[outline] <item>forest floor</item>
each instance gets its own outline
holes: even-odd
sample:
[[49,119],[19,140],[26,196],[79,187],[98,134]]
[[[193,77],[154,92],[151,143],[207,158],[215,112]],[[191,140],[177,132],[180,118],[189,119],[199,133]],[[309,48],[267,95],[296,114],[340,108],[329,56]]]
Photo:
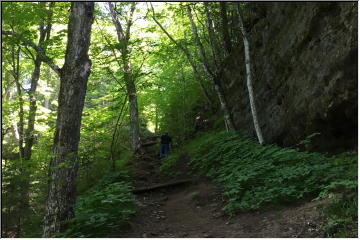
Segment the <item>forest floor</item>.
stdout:
[[113,232],[107,237],[136,238],[146,237],[153,238],[167,237],[184,238],[210,238],[217,237],[236,238],[269,237],[273,238],[284,237],[305,237],[309,238],[318,237],[324,237],[322,226],[324,221],[321,215],[321,207],[324,201],[303,201],[292,205],[264,211],[242,212],[237,213],[233,216],[226,215],[221,209],[226,201],[223,197],[219,188],[207,178],[190,174],[186,165],[187,159],[185,156],[177,167],[180,174],[175,177],[166,177],[158,175],[158,169],[160,165],[160,160],[153,158],[141,159],[136,164],[137,187],[152,186],[161,183],[172,182],[192,178],[191,182],[156,189],[136,194],[136,198],[140,205],[138,213],[131,219],[132,227],[124,231]]

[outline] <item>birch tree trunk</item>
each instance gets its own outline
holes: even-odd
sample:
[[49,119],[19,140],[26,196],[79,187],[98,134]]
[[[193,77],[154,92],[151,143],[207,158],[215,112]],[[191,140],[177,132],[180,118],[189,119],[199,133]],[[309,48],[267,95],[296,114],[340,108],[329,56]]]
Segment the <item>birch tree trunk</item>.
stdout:
[[68,28],[68,38],[64,65],[60,72],[60,82],[59,102],[56,126],[53,149],[53,157],[50,164],[48,197],[46,205],[43,229],[43,237],[50,237],[66,228],[66,221],[74,217],[75,191],[76,187],[75,183],[78,167],[78,145],[80,138],[80,126],[82,113],[86,91],[87,80],[90,73],[91,62],[88,56],[90,41],[91,27],[93,22],[94,2],[72,2]]
[[247,81],[247,85],[249,96],[250,105],[253,119],[254,127],[256,131],[257,137],[260,144],[263,144],[264,142],[261,130],[258,121],[256,107],[253,91],[251,73],[251,64],[250,55],[249,44],[246,31],[245,31],[241,15],[239,3],[236,4],[237,8],[237,12],[243,39],[245,56],[246,71]]
[[212,79],[215,87],[215,90],[219,99],[224,115],[224,119],[227,131],[235,131],[235,127],[232,120],[224,94],[224,92],[221,86],[220,81],[220,80],[216,74],[211,71],[210,66],[208,62],[206,57],[204,48],[199,38],[197,28],[193,19],[190,6],[188,4],[188,15],[192,28],[192,30],[195,41],[202,63],[205,72],[210,79]]

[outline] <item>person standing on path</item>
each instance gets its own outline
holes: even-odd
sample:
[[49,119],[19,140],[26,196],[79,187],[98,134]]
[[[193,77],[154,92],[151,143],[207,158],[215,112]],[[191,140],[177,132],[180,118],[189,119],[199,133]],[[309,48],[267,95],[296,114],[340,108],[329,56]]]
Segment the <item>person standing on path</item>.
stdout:
[[160,149],[160,159],[165,157],[169,154],[170,148],[170,144],[172,141],[171,137],[167,135],[169,134],[166,132],[165,134],[161,136]]

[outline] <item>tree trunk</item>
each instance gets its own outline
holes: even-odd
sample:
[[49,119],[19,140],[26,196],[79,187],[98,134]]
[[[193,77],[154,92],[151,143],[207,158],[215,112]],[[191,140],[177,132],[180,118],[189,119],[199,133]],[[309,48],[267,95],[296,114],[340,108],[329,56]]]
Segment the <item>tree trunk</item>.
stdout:
[[228,20],[227,15],[226,2],[219,2],[220,6],[221,22],[222,33],[224,45],[226,56],[230,54],[232,49],[232,45],[230,36],[229,31]]
[[157,133],[158,133],[159,117],[159,113],[158,106],[159,105],[155,104],[155,128],[154,132]]
[[214,26],[213,27],[214,22],[211,16],[208,3],[206,2],[204,2],[204,6],[206,15],[208,32],[209,37],[210,47],[212,52],[215,65],[218,69],[220,67],[220,63],[221,59],[215,35]]
[[112,165],[112,169],[114,172],[116,168],[115,164],[114,149],[114,145],[116,141],[116,134],[117,130],[120,125],[119,124],[121,118],[123,114],[127,99],[127,95],[124,99],[124,101],[120,111],[118,117],[117,121],[115,125],[114,131],[112,136],[112,140],[110,150],[110,154]]
[[25,144],[22,162],[21,171],[20,189],[21,195],[22,196],[19,202],[20,207],[22,212],[20,219],[20,227],[23,221],[28,217],[29,213],[29,199],[30,179],[30,175],[29,170],[30,166],[29,162],[31,158],[31,149],[34,141],[34,137],[33,132],[35,123],[36,105],[35,91],[36,91],[37,82],[39,78],[41,62],[38,57],[37,59],[36,57],[34,70],[32,76],[31,83],[31,87],[29,95],[30,99],[30,105],[28,119],[28,127],[25,133],[24,139]]
[[[27,128],[24,135],[24,152],[21,171],[22,178],[20,184],[21,188],[20,190],[22,198],[21,198],[19,203],[22,212],[20,222],[22,226],[22,221],[25,221],[29,214],[30,200],[29,192],[30,190],[30,173],[29,173],[31,154],[32,156],[32,147],[34,143],[34,133],[35,119],[37,107],[36,102],[36,90],[38,82],[40,75],[40,70],[42,62],[38,54],[34,59],[34,68],[30,82],[31,86],[29,92],[29,106],[28,121]],[[46,29],[44,25],[45,20],[41,20],[39,27],[40,34],[38,46],[43,45],[45,39],[49,37],[51,25],[51,17],[52,13],[50,7],[47,23]],[[52,5],[54,3],[49,3]]]
[[130,119],[131,139],[132,141],[131,148],[133,152],[136,152],[137,150],[140,146],[139,125],[138,106],[137,99],[137,95],[135,83],[133,81],[129,81],[127,84],[127,89],[129,100]]
[[12,74],[14,78],[16,86],[18,98],[19,106],[19,120],[17,124],[17,129],[15,130],[18,134],[18,142],[19,154],[19,158],[23,158],[24,156],[24,106],[23,108],[24,102],[23,97],[22,86],[20,82],[20,45],[16,50],[14,44],[12,47]]
[[132,23],[132,18],[135,8],[135,2],[132,3],[130,11],[130,15],[126,21],[126,31],[123,27],[117,17],[117,13],[114,8],[113,4],[109,2],[108,4],[113,22],[115,26],[119,43],[122,43],[122,47],[119,49],[121,53],[122,57],[122,66],[123,70],[124,78],[126,85],[127,93],[129,100],[130,121],[131,141],[131,148],[134,153],[140,146],[139,121],[138,111],[137,94],[135,80],[130,67],[129,52],[128,46],[130,38],[130,31]]
[[[34,132],[35,118],[37,107],[36,102],[36,91],[38,83],[42,61],[38,53],[34,61],[34,70],[32,74],[31,81],[31,87],[29,93],[29,106],[30,104],[28,119],[28,126],[25,135],[24,159],[27,160],[31,159],[31,149],[33,145],[34,141]],[[38,45],[41,48],[44,43],[45,39],[49,39],[50,35],[51,28],[52,8],[54,4],[53,1],[50,5],[46,28],[43,22],[45,22],[43,19],[39,26],[40,35]],[[43,48],[43,53],[46,54],[46,48]]]
[[[18,149],[19,147],[18,155],[20,160],[16,170],[23,174],[24,165],[23,167],[24,161],[23,162],[24,152],[24,104],[22,86],[20,80],[20,53],[21,47],[15,45],[15,42],[13,42],[11,50],[11,63],[12,67],[11,74],[13,76],[16,87],[17,98],[19,106],[19,110],[18,115],[19,119],[17,123],[16,120],[12,121],[14,135],[17,141]],[[20,237],[22,228],[22,219],[20,209],[14,209],[14,214],[16,217],[16,223],[14,227],[14,231],[15,237]],[[20,200],[16,208],[20,208],[21,200]],[[15,118],[15,113],[14,116]]]
[[74,217],[75,191],[76,187],[75,183],[78,167],[78,145],[80,138],[80,126],[82,113],[86,91],[87,80],[90,73],[91,62],[88,56],[90,41],[91,27],[93,20],[94,2],[72,2],[69,22],[68,27],[68,39],[64,65],[60,72],[60,89],[58,102],[59,102],[56,126],[53,149],[53,157],[51,160],[49,172],[49,184],[48,197],[46,205],[43,230],[43,237],[50,237],[66,228],[66,221]]
[[228,106],[222,89],[220,85],[219,84],[215,84],[215,90],[217,94],[221,105],[221,109],[223,110],[225,125],[226,129],[228,132],[232,132],[236,131],[236,129],[231,117],[230,111],[228,110]]
[[195,40],[202,63],[205,72],[208,76],[210,78],[213,80],[215,86],[215,90],[218,96],[224,115],[224,120],[228,131],[235,131],[235,128],[231,117],[230,112],[228,109],[228,105],[225,98],[220,82],[219,78],[216,74],[212,72],[206,58],[204,48],[199,38],[197,28],[194,22],[192,15],[190,6],[188,6],[188,15],[192,28],[193,35]]
[[237,11],[241,30],[243,38],[245,57],[246,70],[247,80],[247,89],[248,87],[250,105],[255,129],[260,144],[263,144],[264,142],[261,130],[258,122],[257,115],[256,106],[253,91],[251,73],[251,66],[250,55],[249,44],[246,31],[245,30],[243,24],[242,18],[241,16],[239,3],[237,3]]
[[31,88],[29,92],[29,101],[30,105],[28,119],[28,125],[25,136],[25,140],[24,157],[25,160],[29,160],[31,157],[31,149],[33,145],[34,139],[34,133],[35,117],[37,108],[36,103],[36,98],[35,94],[36,94],[37,83],[39,79],[40,73],[41,61],[37,56],[34,62],[34,70],[32,74],[31,83]]
[[172,37],[155,17],[155,12],[152,5],[151,5],[153,13],[152,17],[155,22],[160,28],[175,45],[184,53],[193,70],[195,78],[198,81],[203,94],[207,102],[211,109],[212,103],[212,102],[209,94],[206,89],[206,87],[204,83],[201,79],[201,77],[197,67],[191,56],[191,55],[188,49],[179,43]]

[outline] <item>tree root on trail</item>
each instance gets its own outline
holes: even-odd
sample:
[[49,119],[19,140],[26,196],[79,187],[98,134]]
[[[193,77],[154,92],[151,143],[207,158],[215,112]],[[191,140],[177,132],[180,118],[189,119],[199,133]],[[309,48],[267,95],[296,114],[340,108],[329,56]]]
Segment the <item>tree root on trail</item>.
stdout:
[[158,144],[158,142],[154,141],[152,142],[143,143],[141,146],[142,147],[147,147],[152,146],[156,144]]
[[167,187],[174,186],[182,184],[189,183],[195,180],[193,179],[183,179],[185,180],[181,180],[173,182],[161,184],[159,184],[147,187],[134,189],[133,192],[135,194],[146,192],[158,189]]

